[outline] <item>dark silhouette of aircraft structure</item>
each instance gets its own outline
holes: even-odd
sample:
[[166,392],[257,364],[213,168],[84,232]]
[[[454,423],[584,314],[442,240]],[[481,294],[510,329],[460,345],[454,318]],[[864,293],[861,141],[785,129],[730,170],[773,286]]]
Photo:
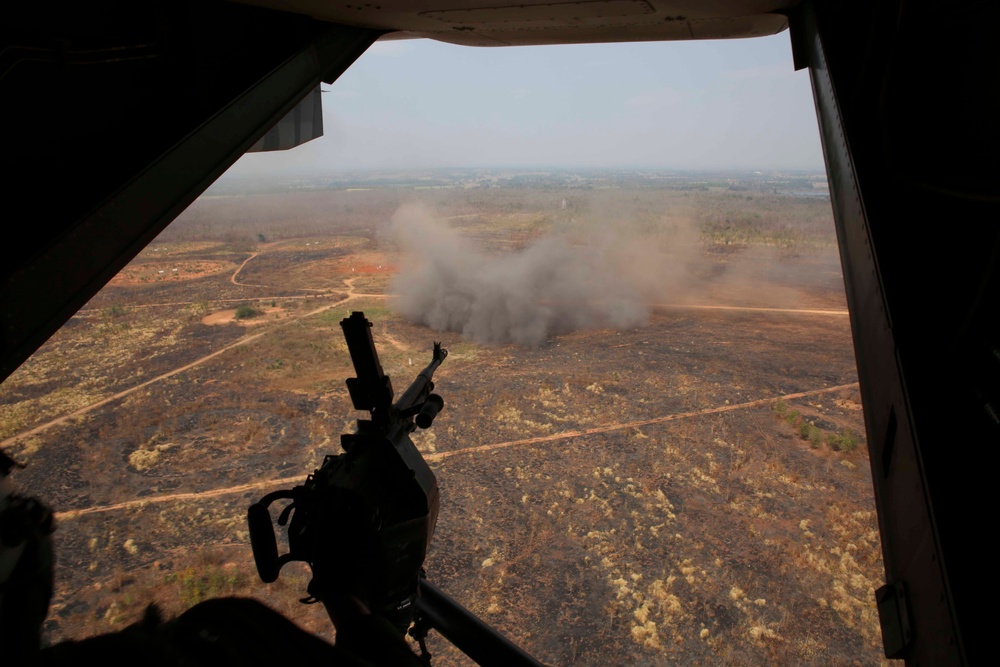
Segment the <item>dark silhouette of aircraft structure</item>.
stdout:
[[1000,4],[980,1],[828,0],[597,0],[575,2],[480,0],[377,0],[372,3],[325,0],[149,0],[81,0],[49,3],[6,3],[0,11],[0,123],[5,242],[0,245],[0,379],[4,379],[241,155],[250,149],[284,148],[321,134],[319,82],[331,83],[377,39],[420,37],[473,46],[753,37],[789,30],[796,68],[809,68],[829,177],[859,372],[887,582],[877,595],[886,654],[916,664],[973,664],[990,646],[988,588],[996,557],[987,549],[1000,421],[1000,272],[1000,44],[991,34],[1000,21]]

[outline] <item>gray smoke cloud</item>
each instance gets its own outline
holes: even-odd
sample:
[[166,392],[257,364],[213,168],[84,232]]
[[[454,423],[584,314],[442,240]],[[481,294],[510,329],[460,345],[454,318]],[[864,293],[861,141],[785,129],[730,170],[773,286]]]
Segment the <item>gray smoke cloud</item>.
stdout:
[[486,254],[417,204],[401,207],[392,218],[392,230],[404,256],[394,284],[398,310],[412,321],[440,331],[460,332],[464,337],[483,344],[515,343],[532,347],[557,334],[585,328],[602,327],[624,328],[645,325],[650,311],[624,267],[622,254],[604,243],[572,244],[562,236],[545,236],[518,251],[500,255]]

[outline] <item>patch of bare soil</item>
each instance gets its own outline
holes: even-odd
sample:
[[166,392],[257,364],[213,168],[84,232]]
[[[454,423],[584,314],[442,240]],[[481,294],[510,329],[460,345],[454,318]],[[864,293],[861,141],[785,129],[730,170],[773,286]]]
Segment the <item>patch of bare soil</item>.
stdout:
[[282,320],[292,315],[289,311],[281,307],[265,307],[261,309],[260,313],[252,317],[248,317],[237,319],[236,314],[238,309],[228,309],[214,312],[205,316],[200,320],[203,324],[211,326],[233,323],[243,326],[250,327],[257,325],[272,323],[278,320]]
[[153,260],[131,263],[113,278],[109,284],[117,286],[129,286],[142,285],[165,281],[177,281],[192,280],[233,270],[237,267],[232,262],[217,260],[190,260],[157,261]]
[[173,257],[184,255],[204,256],[218,250],[222,244],[217,241],[189,241],[185,242],[175,242],[171,243],[155,242],[142,250],[138,256],[139,260],[153,258],[160,259],[166,257]]
[[390,276],[396,273],[395,258],[388,253],[361,248],[337,255],[329,251],[311,261],[290,263],[286,267],[289,277],[304,284],[334,284],[347,278],[366,278],[380,276]]

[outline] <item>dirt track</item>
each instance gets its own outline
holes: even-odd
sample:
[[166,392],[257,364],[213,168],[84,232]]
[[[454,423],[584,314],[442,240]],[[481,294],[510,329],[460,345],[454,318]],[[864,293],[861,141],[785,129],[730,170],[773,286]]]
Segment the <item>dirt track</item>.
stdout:
[[[720,406],[644,420],[604,425],[587,429],[562,432],[540,437],[496,443],[444,452],[424,454],[425,460],[432,462],[459,455],[472,455],[484,452],[526,445],[563,440],[690,418],[774,404],[780,400],[788,401],[858,387],[857,382],[803,392],[799,392],[736,404]],[[302,474],[199,492],[170,494],[113,504],[57,513],[56,518],[63,521],[90,514],[109,512],[159,503],[188,500],[234,494],[256,489],[282,486],[301,483],[307,471]]]
[[[194,361],[147,380],[133,387],[116,393],[99,401],[80,408],[72,412],[37,426],[29,430],[0,441],[0,447],[8,446],[22,438],[32,436],[126,396],[138,390],[200,365],[228,351],[254,341],[286,325],[306,317],[315,315],[358,298],[390,299],[396,296],[391,294],[377,294],[357,293],[353,290],[356,277],[343,280],[348,292],[345,297],[334,302],[295,317],[289,318],[263,331],[250,335]],[[850,313],[845,310],[806,309],[761,307],[749,307],[730,305],[655,304],[648,304],[654,309],[681,309],[794,314],[828,316],[846,316]],[[238,282],[237,277],[246,265],[265,250],[284,242],[273,242],[262,246],[260,251],[253,253],[243,261],[231,276],[230,281],[236,286],[267,287]],[[388,341],[401,351],[407,349],[390,336]],[[157,304],[161,305],[187,305],[185,304]]]
[[[264,331],[245,337],[234,343],[183,366],[145,381],[140,384],[112,395],[106,398],[4,440],[0,442],[0,447],[8,446],[22,438],[32,436],[75,417],[80,416],[156,382],[161,381],[202,364],[230,350],[254,341],[281,327],[303,318],[315,315],[358,298],[388,299],[395,295],[353,293],[353,278],[345,280],[349,292],[345,298],[284,321]],[[700,309],[795,314],[844,316],[848,315],[847,311],[827,310],[765,308],[732,306],[655,304],[657,308]],[[389,342],[398,349],[405,351],[406,347],[390,337]]]
[[344,281],[349,293],[343,298],[297,316],[286,319],[264,331],[250,335],[194,361],[149,379],[139,384],[95,402],[6,439],[0,442],[0,447],[6,447],[25,437],[30,437],[69,420],[83,415],[150,385],[161,381],[205,363],[233,349],[252,342],[298,320],[318,314],[358,298],[387,298],[386,295],[358,294],[353,292],[353,278]]
[[760,307],[739,306],[731,305],[702,305],[680,304],[648,304],[655,310],[677,309],[706,310],[716,310],[746,312],[759,312],[789,314],[796,314],[830,316],[849,316],[849,311],[836,309],[816,309],[794,308]]
[[258,287],[265,287],[267,286],[247,283],[242,283],[237,281],[237,277],[246,265],[246,264],[259,255],[259,252],[255,252],[245,259],[235,271],[231,277],[230,280],[232,284],[241,286]]

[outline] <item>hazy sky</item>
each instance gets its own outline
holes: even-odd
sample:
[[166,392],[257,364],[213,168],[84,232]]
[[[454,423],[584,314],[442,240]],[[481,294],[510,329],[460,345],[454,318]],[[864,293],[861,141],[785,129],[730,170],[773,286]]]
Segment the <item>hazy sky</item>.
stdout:
[[235,174],[404,167],[520,166],[716,168],[823,168],[822,155],[807,71],[793,71],[788,32],[771,37],[739,40],[489,48],[460,47],[424,39],[376,43],[323,95],[326,136],[289,152],[245,155],[230,171]]

